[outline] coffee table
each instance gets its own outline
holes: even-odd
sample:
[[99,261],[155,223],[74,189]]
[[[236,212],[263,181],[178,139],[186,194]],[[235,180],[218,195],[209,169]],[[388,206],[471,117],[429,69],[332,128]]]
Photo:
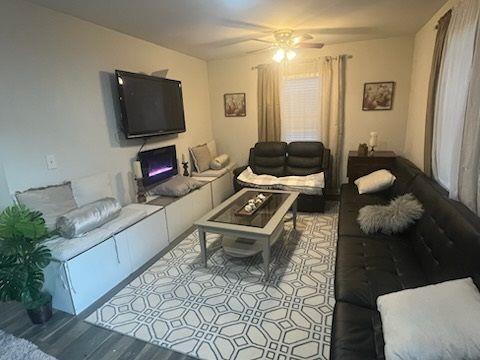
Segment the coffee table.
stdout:
[[[268,280],[270,273],[270,247],[282,234],[284,226],[283,219],[287,212],[291,209],[293,214],[293,225],[296,229],[297,207],[297,199],[300,193],[296,192],[275,190],[264,190],[244,188],[209,212],[195,223],[198,229],[202,260],[207,268],[206,239],[206,232],[209,232],[229,236],[249,239],[263,242],[263,248],[262,252],[265,271],[265,276]],[[258,209],[254,214],[247,216],[241,216],[236,214],[237,210],[241,209],[248,201],[259,193],[272,194],[272,196],[264,206]]]

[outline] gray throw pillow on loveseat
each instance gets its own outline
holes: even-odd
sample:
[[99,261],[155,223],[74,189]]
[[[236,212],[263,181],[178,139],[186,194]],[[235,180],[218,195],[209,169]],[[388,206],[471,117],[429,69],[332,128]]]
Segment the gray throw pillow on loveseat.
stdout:
[[357,220],[363,232],[367,234],[372,234],[377,232],[381,232],[385,234],[389,234],[400,233],[404,231],[417,220],[420,219],[424,211],[422,204],[413,196],[415,195],[409,193],[398,197],[392,200],[389,204],[384,206],[380,205],[369,205],[364,207],[359,210],[359,214]]

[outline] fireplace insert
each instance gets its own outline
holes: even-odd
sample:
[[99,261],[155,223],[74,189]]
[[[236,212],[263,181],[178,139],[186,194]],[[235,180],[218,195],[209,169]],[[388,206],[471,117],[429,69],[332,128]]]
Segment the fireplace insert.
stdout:
[[143,186],[151,186],[163,181],[173,176],[178,174],[176,151],[175,145],[140,152],[138,154],[138,158],[141,164],[143,179]]

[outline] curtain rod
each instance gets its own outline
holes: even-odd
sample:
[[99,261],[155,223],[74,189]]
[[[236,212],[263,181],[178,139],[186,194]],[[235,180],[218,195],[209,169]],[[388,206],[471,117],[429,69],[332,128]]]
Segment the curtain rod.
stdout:
[[[307,62],[312,60],[321,59],[327,57],[329,57],[333,59],[337,59],[339,57],[335,56],[323,56],[314,58],[308,59],[306,59],[303,61],[300,62]],[[260,67],[272,64],[273,63],[264,63],[266,64],[261,64],[254,66],[251,67],[251,70],[254,70],[260,68]],[[347,60],[348,59],[352,59],[353,57],[353,55],[346,55]]]

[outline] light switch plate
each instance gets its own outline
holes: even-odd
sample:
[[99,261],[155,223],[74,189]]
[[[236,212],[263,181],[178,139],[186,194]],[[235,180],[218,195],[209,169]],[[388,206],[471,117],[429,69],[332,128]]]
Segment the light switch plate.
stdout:
[[55,155],[51,154],[52,155],[46,155],[46,159],[47,167],[48,170],[53,170],[58,168],[56,159]]

